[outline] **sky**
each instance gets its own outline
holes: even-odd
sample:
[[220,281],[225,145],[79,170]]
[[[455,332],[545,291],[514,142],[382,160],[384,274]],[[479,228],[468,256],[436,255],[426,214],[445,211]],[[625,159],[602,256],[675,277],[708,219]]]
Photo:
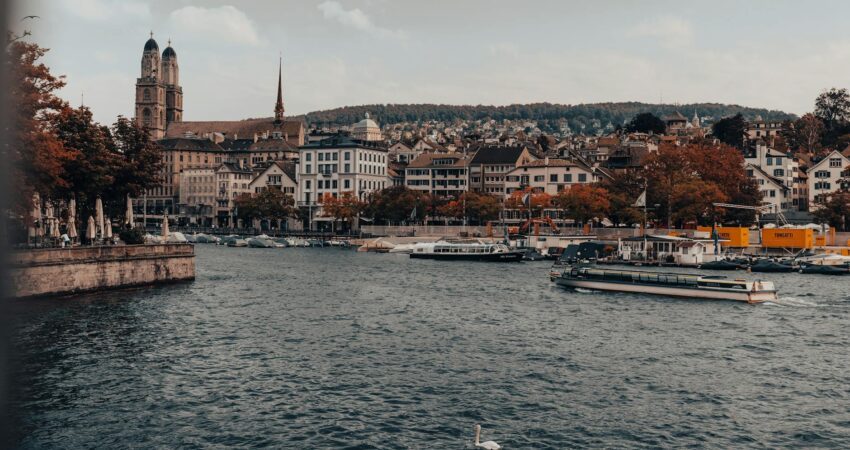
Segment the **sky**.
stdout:
[[[348,105],[387,103],[503,104],[541,102],[573,104],[618,101],[679,103],[714,102],[766,108],[801,114],[812,110],[815,97],[827,87],[850,87],[850,40],[846,20],[850,15],[850,2],[763,0],[662,1],[474,0],[252,0],[210,1],[184,0],[29,0],[17,2],[10,25],[13,30],[30,29],[30,39],[51,50],[44,59],[53,72],[68,77],[61,95],[75,105],[84,100],[99,121],[110,124],[118,114],[132,117],[135,79],[139,76],[142,50],[151,30],[162,51],[170,38],[177,54],[184,95],[184,120],[228,120],[273,116],[279,55],[283,58],[284,102],[288,116]],[[16,18],[32,14],[40,18],[21,21]]]

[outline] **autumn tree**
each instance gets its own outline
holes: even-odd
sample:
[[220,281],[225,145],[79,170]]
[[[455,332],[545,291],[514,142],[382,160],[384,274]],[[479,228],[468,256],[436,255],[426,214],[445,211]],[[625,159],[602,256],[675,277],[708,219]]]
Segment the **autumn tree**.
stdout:
[[739,113],[734,116],[721,119],[716,122],[712,125],[712,133],[717,139],[726,144],[735,147],[739,149],[743,149],[744,136],[746,132],[747,125],[743,116]]
[[604,178],[598,185],[608,191],[608,196],[610,207],[607,215],[612,222],[616,224],[627,224],[639,223],[643,217],[643,212],[641,208],[637,208],[633,206],[644,189],[643,175],[639,173],[613,172],[610,178]]
[[524,216],[530,211],[532,215],[537,216],[541,215],[543,210],[551,206],[552,196],[544,192],[538,192],[529,187],[522,190],[515,190],[505,201],[505,208],[510,209],[515,209],[520,210]]
[[421,220],[428,212],[426,194],[421,191],[412,190],[404,186],[392,186],[371,193],[363,212],[367,216],[372,218],[377,221],[384,221],[388,223],[396,223],[409,220],[415,208],[416,211],[416,219]]
[[827,200],[818,204],[819,208],[814,213],[817,220],[821,223],[826,223],[833,227],[839,231],[850,231],[850,192],[846,191],[840,191],[829,196]]
[[577,223],[582,224],[587,222],[595,218],[601,218],[606,216],[610,208],[610,202],[608,196],[608,191],[603,188],[589,184],[577,184],[570,187],[570,189],[562,191],[552,199],[553,204],[558,208],[566,212],[567,217],[574,219]]
[[501,207],[498,199],[491,195],[472,192],[464,192],[457,200],[452,200],[438,208],[438,212],[443,216],[461,219],[465,218],[472,223],[482,224],[488,221],[498,219]]
[[671,201],[673,206],[672,220],[680,224],[692,222],[702,225],[709,225],[715,221],[713,202],[727,202],[729,198],[716,183],[694,178],[682,184],[673,194]]
[[267,220],[271,222],[279,224],[279,222],[296,216],[295,202],[292,196],[286,194],[275,188],[267,188],[254,195],[248,194],[242,194],[237,197],[234,202],[238,217],[247,223],[256,220]]
[[637,132],[646,133],[663,134],[666,130],[666,126],[663,120],[653,114],[648,112],[644,112],[637,115],[626,124],[625,130],[628,132]]
[[343,221],[350,228],[353,220],[362,212],[365,205],[352,191],[347,191],[341,193],[337,198],[327,193],[323,196],[321,201],[323,214],[328,217],[332,217],[337,220]]
[[40,61],[47,51],[36,44],[14,39],[11,34],[7,34],[7,64],[9,104],[15,107],[10,109],[8,146],[3,148],[4,164],[9,164],[11,177],[17,182],[13,183],[12,207],[17,212],[25,216],[31,209],[32,192],[39,192],[43,196],[69,186],[66,169],[67,164],[77,158],[79,152],[64,147],[52,127],[52,117],[67,107],[67,103],[54,94],[65,85],[64,78],[51,75],[49,68]]
[[811,113],[807,113],[797,120],[784,122],[781,135],[790,150],[794,152],[801,151],[808,153],[816,153],[820,148],[822,136],[825,130],[824,122],[821,118]]

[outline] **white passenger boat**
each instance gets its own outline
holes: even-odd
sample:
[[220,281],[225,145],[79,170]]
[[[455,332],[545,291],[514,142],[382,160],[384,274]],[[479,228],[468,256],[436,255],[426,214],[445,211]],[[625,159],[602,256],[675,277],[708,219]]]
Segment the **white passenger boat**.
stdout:
[[412,253],[416,245],[415,243],[410,243],[406,244],[395,244],[394,248],[389,249],[388,253],[403,253],[407,254]]
[[439,242],[435,243],[417,243],[410,254],[411,258],[446,260],[465,260],[499,262],[520,262],[523,258],[524,252],[513,250],[503,244],[467,243],[454,243]]
[[596,290],[639,293],[700,299],[731,300],[758,303],[777,300],[777,292],[772,281],[763,281],[729,280],[724,277],[695,275],[691,274],[651,272],[645,271],[612,270],[589,267],[568,267],[562,273],[550,272],[550,279],[562,287],[583,288]]
[[795,263],[802,265],[812,265],[835,266],[846,266],[850,265],[850,257],[841,255],[824,253],[825,254],[819,254],[799,257],[795,258]]

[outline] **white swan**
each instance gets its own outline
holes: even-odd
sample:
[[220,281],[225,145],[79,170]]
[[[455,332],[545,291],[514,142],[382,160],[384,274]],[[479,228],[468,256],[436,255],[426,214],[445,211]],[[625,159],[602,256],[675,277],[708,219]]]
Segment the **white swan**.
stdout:
[[500,445],[493,441],[487,441],[480,444],[480,438],[481,426],[477,423],[474,428],[475,433],[474,442],[474,446],[484,448],[488,450],[497,450],[502,449]]

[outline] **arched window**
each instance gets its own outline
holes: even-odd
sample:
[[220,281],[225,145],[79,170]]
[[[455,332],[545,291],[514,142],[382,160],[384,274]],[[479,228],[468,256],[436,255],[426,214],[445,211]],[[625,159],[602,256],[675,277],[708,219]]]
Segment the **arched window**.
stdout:
[[142,113],[143,119],[143,125],[147,127],[151,127],[151,117],[152,117],[150,109],[146,108],[144,108]]
[[143,92],[143,101],[145,101],[147,102],[151,100],[151,96],[150,91],[148,88],[145,88]]

